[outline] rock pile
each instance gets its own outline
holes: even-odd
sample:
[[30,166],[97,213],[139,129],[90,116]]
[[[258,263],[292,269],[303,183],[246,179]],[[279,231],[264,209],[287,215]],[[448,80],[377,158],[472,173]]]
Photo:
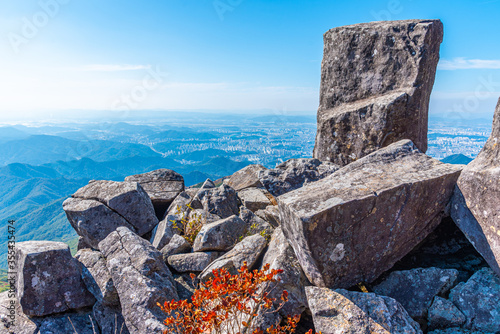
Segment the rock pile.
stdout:
[[[214,269],[224,268],[233,273],[246,262],[252,270],[269,264],[272,269],[282,269],[279,282],[269,286],[275,299],[288,290],[288,300],[282,308],[273,305],[276,312],[259,315],[254,322],[264,329],[279,323],[288,315],[303,314],[300,329],[313,328],[324,333],[500,333],[500,285],[499,270],[500,244],[500,198],[499,177],[500,101],[496,111],[493,134],[477,159],[468,166],[444,164],[426,155],[427,108],[442,36],[442,24],[438,21],[411,21],[363,24],[333,29],[325,35],[325,41],[318,131],[314,159],[292,159],[272,169],[257,165],[248,166],[230,176],[218,187],[209,179],[199,188],[185,188],[182,176],[166,169],[128,177],[123,182],[92,181],[63,203],[63,207],[71,224],[80,237],[79,250],[73,258],[67,245],[56,242],[24,241],[17,245],[15,299],[7,292],[0,294],[0,333],[34,334],[39,333],[161,333],[165,328],[162,320],[166,317],[157,305],[165,301],[190,298],[195,288],[191,273],[199,282],[211,278]],[[17,316],[14,326],[9,321],[13,300]]]

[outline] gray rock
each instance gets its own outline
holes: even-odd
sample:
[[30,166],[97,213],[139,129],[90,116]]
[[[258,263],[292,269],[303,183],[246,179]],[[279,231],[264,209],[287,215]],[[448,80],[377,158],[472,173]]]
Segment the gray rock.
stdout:
[[462,166],[444,164],[423,154],[408,140],[403,140],[371,154],[343,168],[326,178],[281,196],[278,199],[283,232],[292,246],[303,269],[308,278],[314,285],[322,287],[347,288],[361,282],[371,282],[388,269],[420,243],[441,221],[452,194],[453,188],[461,170]]
[[194,293],[196,288],[197,288],[196,283],[190,276],[191,273],[176,273],[178,274],[174,274],[174,278],[176,285],[176,287],[180,300],[191,300],[191,298]]
[[195,252],[193,253],[177,254],[168,257],[168,264],[176,271],[180,273],[191,272],[200,272],[204,270],[207,266],[219,257],[222,254],[218,252]]
[[451,215],[456,224],[463,232],[496,273],[500,276],[500,157],[500,99],[495,110],[492,132],[488,140],[481,151],[475,159],[465,167],[458,181],[451,208]]
[[378,296],[373,293],[366,293],[354,292],[341,289],[335,290],[331,290],[326,288],[310,287],[305,287],[309,307],[312,313],[315,330],[324,334],[343,333],[350,333],[354,334],[363,333],[378,333],[382,334],[393,333],[422,333],[418,324],[410,317],[402,306],[398,302],[391,298],[382,296]]
[[244,207],[240,207],[240,218],[245,222],[247,230],[247,235],[260,234],[264,236],[271,235],[273,232],[273,227],[267,222],[253,213],[253,212]]
[[22,308],[23,313],[29,316],[42,316],[94,305],[95,299],[87,289],[81,277],[81,270],[79,264],[71,255],[68,245],[61,242],[39,241],[29,241],[16,243],[16,288],[17,298]]
[[195,209],[190,211],[187,217],[188,219],[189,220],[200,221],[203,225],[215,222],[222,219],[218,216],[207,211],[203,209]]
[[211,179],[207,178],[200,188],[201,189],[206,189],[215,188],[216,186],[215,184]]
[[240,237],[243,236],[246,231],[246,226],[245,222],[235,215],[216,222],[204,225],[196,236],[193,246],[193,250],[196,252],[205,251],[225,251],[229,250],[238,242]]
[[100,330],[100,334],[128,334],[129,332],[125,323],[120,307],[112,307],[103,305],[99,303],[96,303],[93,308],[93,315]]
[[167,245],[161,249],[161,252],[163,256],[164,261],[167,262],[167,260],[170,256],[183,253],[187,253],[191,251],[191,246],[187,240],[183,237],[179,235],[175,234]]
[[291,159],[282,163],[275,168],[259,172],[259,177],[262,183],[269,192],[274,196],[278,196],[299,188],[307,184],[321,179],[335,172],[339,167],[329,162],[322,162],[317,159],[303,159]]
[[465,283],[461,283],[451,290],[449,298],[465,316],[467,320],[464,328],[489,332],[500,332],[500,278],[489,268],[483,268],[476,273]]
[[20,306],[13,291],[7,291],[0,293],[0,334],[39,334],[38,325],[24,314],[23,314]]
[[184,180],[181,175],[172,170],[166,169],[159,169],[147,173],[129,176],[125,178],[125,181],[138,182],[149,196],[151,200],[157,216],[160,220],[164,218],[165,213],[169,206],[179,193],[184,192]]
[[213,276],[212,271],[216,269],[225,268],[232,274],[237,274],[237,270],[241,268],[246,261],[249,269],[253,267],[259,257],[262,253],[267,244],[265,238],[260,235],[253,235],[245,238],[240,242],[230,251],[225,254],[214,261],[207,267],[203,271],[199,276],[200,280],[204,281]]
[[453,287],[458,275],[458,271],[454,269],[424,268],[416,268],[416,269],[401,271],[394,271],[383,281],[379,284],[373,287],[373,292],[379,295],[387,296],[392,298],[399,302],[405,309],[411,317],[418,321],[423,320],[427,317],[427,312],[435,296],[445,294]]
[[166,328],[162,322],[165,317],[156,303],[163,303],[168,300],[178,299],[172,275],[163,260],[161,253],[148,242],[124,227],[119,227],[98,245],[107,261],[107,266],[119,295],[123,314],[129,332],[133,334],[147,333],[163,330]]
[[280,220],[279,214],[279,210],[277,205],[270,205],[264,210],[259,210],[255,212],[255,214],[264,220],[270,223],[273,227],[277,227],[281,225]]
[[439,329],[427,332],[429,333],[427,334],[494,334],[492,333],[486,333],[488,332],[470,330],[457,327],[453,327],[451,328],[443,329]]
[[227,181],[227,185],[228,185],[238,192],[243,189],[254,187],[263,187],[259,179],[259,172],[261,171],[268,170],[264,166],[257,164],[247,166],[231,175],[231,176]]
[[216,188],[201,189],[193,199],[191,204],[194,209],[203,209],[210,213],[218,216],[224,218],[239,214],[238,210],[240,203],[236,192],[230,187],[224,184]]
[[119,227],[124,226],[134,230],[136,229],[121,216],[102,203],[94,200],[89,200],[70,198],[63,202],[63,208],[70,223],[75,230],[82,238],[84,243],[93,248],[98,248],[98,243],[104,239],[108,235]]
[[466,319],[465,315],[450,301],[446,299],[436,296],[428,312],[429,328],[432,329],[439,329],[446,328],[459,327],[465,323]]
[[118,295],[107,267],[106,259],[101,252],[89,249],[83,249],[85,250],[80,250],[76,253],[75,258],[81,265],[82,275],[83,280],[88,289],[94,296],[98,302],[107,305],[119,305],[120,301]]
[[77,250],[79,250],[91,248],[91,246],[84,241],[86,240],[82,237],[80,236],[78,237]]
[[[91,313],[83,312],[79,313],[72,313],[54,316],[46,317],[37,320],[39,333],[42,334],[51,334],[74,333],[76,328],[78,334],[95,334],[98,330],[95,319],[92,317]],[[95,327],[97,331],[93,331]]]
[[358,24],[331,29],[324,36],[324,53],[323,57],[317,132],[313,157],[325,161],[330,161],[343,166],[381,148],[403,139],[411,139],[423,153],[427,150],[428,109],[429,99],[434,81],[440,46],[443,36],[443,26],[439,20],[407,20],[403,21],[384,21]]
[[251,211],[254,212],[263,209],[272,204],[268,196],[266,196],[267,191],[263,189],[253,187],[251,188],[246,188],[238,192],[238,195],[243,205]]

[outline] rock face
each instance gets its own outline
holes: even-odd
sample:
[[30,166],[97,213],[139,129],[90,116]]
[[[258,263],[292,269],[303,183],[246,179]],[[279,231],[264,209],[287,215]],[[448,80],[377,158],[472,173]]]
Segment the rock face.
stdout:
[[439,20],[408,20],[404,21],[387,21],[358,24],[331,29],[324,36],[324,53],[322,65],[320,96],[320,103],[317,116],[318,126],[313,157],[325,161],[330,161],[343,166],[372,152],[402,139],[411,139],[420,150],[425,152],[427,148],[428,111],[429,99],[434,82],[436,68],[439,58],[439,50],[443,35],[443,26]]
[[174,281],[170,271],[163,261],[161,253],[148,242],[124,227],[119,227],[98,245],[107,261],[107,266],[119,295],[123,314],[129,332],[133,334],[156,332],[164,329],[162,321],[165,317],[157,305],[167,300],[178,299]]
[[238,215],[239,201],[237,194],[234,189],[224,184],[222,184],[219,188],[201,188],[191,203],[194,209],[203,209],[210,213],[218,216],[222,218],[226,218],[234,215]]
[[240,170],[236,172],[228,179],[227,184],[235,190],[239,191],[246,188],[255,187],[263,187],[259,179],[259,172],[267,170],[264,166],[256,164],[247,166]]
[[476,273],[465,283],[461,283],[451,290],[449,298],[466,317],[466,322],[464,327],[471,330],[478,330],[488,332],[496,333],[500,332],[500,278],[489,268],[483,268]]
[[169,257],[173,255],[190,252],[191,248],[191,246],[187,240],[183,237],[177,234],[175,234],[167,245],[161,249],[161,252],[163,256],[164,261],[166,262],[168,258]]
[[22,308],[23,313],[29,316],[41,316],[63,312],[70,309],[77,309],[94,305],[95,299],[86,288],[81,276],[81,270],[79,264],[71,255],[68,245],[61,242],[39,241],[29,241],[16,244],[16,263],[17,277],[16,281],[17,299]]
[[307,277],[317,287],[347,288],[359,282],[371,282],[382,273],[390,268],[417,245],[439,224],[453,192],[453,188],[462,168],[460,165],[447,165],[429,157],[419,151],[410,140],[403,140],[371,154],[341,169],[329,177],[279,197],[279,208],[283,231],[287,239],[292,246]]
[[162,220],[169,206],[178,194],[184,190],[184,180],[181,175],[172,170],[166,169],[159,169],[150,172],[126,177],[124,181],[136,182],[140,184],[150,197],[157,216],[159,220]]
[[500,158],[500,99],[495,110],[492,132],[484,147],[475,159],[466,166],[458,181],[451,209],[451,216],[455,222],[496,273],[500,276]]
[[204,225],[196,236],[193,246],[193,250],[196,252],[203,251],[226,251],[230,249],[238,242],[240,237],[246,232],[246,223],[237,216],[232,216],[225,219],[212,223]]
[[130,334],[127,328],[119,307],[113,307],[105,306],[100,303],[96,303],[93,308],[93,314],[96,321],[100,329],[100,334]]
[[272,205],[271,201],[268,196],[266,196],[267,191],[257,188],[247,188],[240,191],[239,190],[238,195],[243,205],[244,206],[253,212],[263,209],[270,205]]
[[189,272],[200,272],[204,270],[207,266],[220,256],[220,253],[216,252],[196,252],[194,253],[178,254],[168,257],[168,264],[176,271],[180,273]]
[[393,333],[422,333],[418,324],[410,317],[402,306],[398,302],[393,299],[388,297],[378,296],[372,293],[366,293],[354,292],[341,289],[335,290],[331,290],[326,288],[310,287],[306,287],[306,292],[307,298],[312,315],[316,331],[326,334],[341,333],[350,333],[354,334],[363,333],[378,333],[382,334]]
[[278,196],[301,187],[306,184],[319,180],[329,175],[338,170],[339,166],[333,164],[329,162],[322,162],[317,159],[291,159],[284,162],[277,166],[276,168],[262,171],[259,172],[259,178],[261,182],[272,195]]
[[465,323],[466,319],[465,315],[450,301],[446,299],[436,296],[428,312],[429,326],[430,329],[459,327]]

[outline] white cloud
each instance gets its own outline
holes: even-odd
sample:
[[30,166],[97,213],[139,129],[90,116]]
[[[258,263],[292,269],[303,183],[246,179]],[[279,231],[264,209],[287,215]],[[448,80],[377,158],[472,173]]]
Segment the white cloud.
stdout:
[[128,71],[145,70],[149,69],[152,67],[149,65],[140,65],[120,64],[90,64],[92,65],[87,65],[77,69],[83,71],[104,72]]
[[473,59],[468,59],[461,57],[459,57],[452,60],[441,60],[438,65],[438,70],[451,70],[472,69],[500,69],[500,60],[495,60]]

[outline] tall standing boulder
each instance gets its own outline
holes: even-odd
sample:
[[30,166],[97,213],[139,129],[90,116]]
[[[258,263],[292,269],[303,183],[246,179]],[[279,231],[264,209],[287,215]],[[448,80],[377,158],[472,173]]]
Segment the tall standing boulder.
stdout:
[[158,219],[162,220],[169,206],[179,193],[180,194],[184,189],[184,180],[182,176],[173,170],[165,169],[159,169],[147,173],[129,176],[124,179],[127,181],[136,182],[140,184],[150,197]]
[[477,250],[484,258],[492,269],[500,276],[500,98],[494,116],[492,132],[484,147],[475,159],[465,167],[458,181],[451,209],[451,215],[457,226],[461,229]]
[[429,100],[434,81],[443,34],[443,26],[440,20],[406,20],[364,23],[335,28],[325,33],[320,92],[320,103],[317,115],[317,133],[313,157],[325,161],[330,161],[343,166],[372,152],[402,139],[411,139],[422,152],[427,151],[428,110]]
[[402,140],[367,156],[342,168],[326,178],[278,197],[278,201],[283,232],[294,250],[306,276],[315,286],[335,288],[347,288],[360,282],[371,282],[407,254],[438,226],[447,208],[462,166],[445,164],[422,153],[408,140]]

